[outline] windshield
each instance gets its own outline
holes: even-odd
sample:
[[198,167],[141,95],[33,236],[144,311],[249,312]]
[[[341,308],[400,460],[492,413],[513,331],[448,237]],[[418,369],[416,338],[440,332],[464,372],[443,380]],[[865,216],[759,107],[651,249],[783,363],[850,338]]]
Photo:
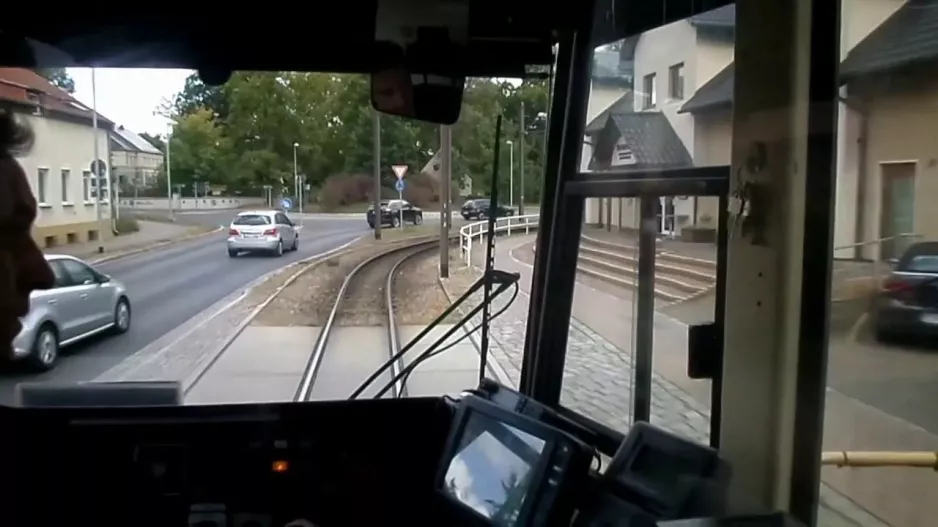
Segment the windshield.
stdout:
[[269,217],[264,215],[238,215],[233,222],[234,225],[245,225],[254,226],[267,225],[272,223]]
[[[72,254],[112,278],[100,297],[100,326],[122,320],[118,334],[83,340],[78,354],[59,353],[40,360],[26,350],[18,360],[22,366],[0,379],[0,403],[12,404],[15,384],[24,381],[104,381],[173,380],[187,383],[186,404],[213,404],[295,400],[318,335],[328,331],[331,336],[317,376],[345,382],[313,382],[302,400],[345,399],[390,355],[386,328],[392,311],[400,345],[408,343],[478,279],[478,267],[468,266],[455,238],[446,254],[450,276],[440,281],[442,177],[450,177],[454,216],[446,225],[453,236],[477,219],[463,219],[458,210],[474,188],[491,188],[491,154],[497,107],[516,107],[512,133],[518,134],[521,104],[531,116],[547,110],[546,80],[471,79],[461,121],[452,127],[451,174],[440,173],[440,126],[383,115],[381,159],[374,158],[370,115],[369,80],[365,75],[292,72],[237,72],[222,86],[207,86],[193,71],[144,69],[50,69],[39,72],[0,68],[0,84],[32,87],[21,96],[50,106],[19,115],[36,133],[35,147],[22,161],[44,218],[34,234],[48,254]],[[409,396],[455,394],[478,383],[479,351],[461,330],[447,354],[461,366],[443,373],[429,361],[416,364],[404,383],[393,384],[386,394]],[[65,331],[55,336],[60,343],[97,329],[65,311],[52,312],[44,302],[35,302],[35,311],[25,318],[16,348],[28,350],[48,336],[39,320],[51,320]],[[525,188],[530,203],[538,198],[544,134],[529,134]],[[89,273],[72,264],[55,268],[63,285]],[[94,155],[109,161],[110,177],[95,178],[89,169]],[[402,359],[404,368],[434,342],[427,337]],[[499,187],[508,194],[510,155],[505,149]],[[210,359],[239,324],[245,327],[214,361]],[[375,396],[391,380],[384,374],[362,396]],[[63,122],[54,101],[65,101],[75,112]],[[368,216],[377,191],[387,214]],[[460,321],[462,311],[446,318],[440,327],[447,330]],[[516,155],[514,183],[519,184],[521,167]],[[337,297],[340,285],[348,278],[347,295]],[[123,294],[132,310],[118,307]],[[74,125],[78,138],[64,132]],[[390,279],[390,304],[384,291]]]

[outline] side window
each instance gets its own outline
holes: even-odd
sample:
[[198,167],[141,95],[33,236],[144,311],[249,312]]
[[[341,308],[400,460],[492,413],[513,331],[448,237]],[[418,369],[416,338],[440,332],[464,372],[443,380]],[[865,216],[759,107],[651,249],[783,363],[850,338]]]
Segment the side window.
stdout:
[[62,260],[50,260],[49,265],[53,272],[55,279],[54,287],[57,288],[68,287],[74,285],[72,280],[62,264]]
[[61,260],[60,262],[66,272],[71,279],[72,285],[85,285],[97,282],[97,275],[91,268],[84,264],[74,260]]
[[276,219],[278,224],[287,225],[291,225],[292,223],[289,219],[285,214],[277,214],[277,215]]

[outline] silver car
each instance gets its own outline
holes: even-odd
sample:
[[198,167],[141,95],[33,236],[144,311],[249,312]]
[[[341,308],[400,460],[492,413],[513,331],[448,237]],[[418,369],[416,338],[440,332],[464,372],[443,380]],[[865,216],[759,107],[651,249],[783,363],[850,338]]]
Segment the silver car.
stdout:
[[52,369],[56,363],[60,348],[105,331],[124,333],[129,330],[131,321],[131,307],[125,286],[79,259],[65,255],[46,255],[46,259],[55,275],[55,284],[52,289],[36,291],[31,294],[29,314],[21,319],[22,329],[13,342],[14,359],[27,361],[32,368],[41,371]]
[[248,252],[266,252],[280,257],[285,250],[296,251],[299,246],[299,239],[298,232],[294,224],[283,212],[275,210],[244,211],[237,215],[230,224],[227,243],[228,255],[233,258],[243,251]]

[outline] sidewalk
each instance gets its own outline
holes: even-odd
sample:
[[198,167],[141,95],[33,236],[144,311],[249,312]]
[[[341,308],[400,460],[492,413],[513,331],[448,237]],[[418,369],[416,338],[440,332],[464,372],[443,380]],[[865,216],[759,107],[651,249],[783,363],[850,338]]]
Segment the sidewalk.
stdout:
[[[130,250],[139,249],[154,244],[173,240],[195,233],[191,227],[159,222],[139,221],[140,231],[112,237],[105,239],[102,244],[97,241],[57,246],[44,250],[48,254],[65,254],[81,258],[91,258],[100,255],[105,256]],[[99,253],[98,249],[101,244],[104,248],[104,253]]]
[[[633,304],[627,299],[594,289],[578,280],[574,295],[561,400],[563,404],[621,431],[626,431],[631,423],[632,361],[631,349]],[[709,382],[689,380],[686,376],[686,325],[660,313],[655,317],[654,338],[655,344],[651,423],[698,441],[707,442],[709,430]],[[501,317],[492,321],[490,354],[517,384],[520,377],[532,268],[511,257],[513,249],[528,250],[536,235],[506,238],[497,243],[496,268],[521,273],[520,287],[523,292]],[[821,525],[825,527],[855,526],[872,527],[887,525],[826,484],[821,489]],[[893,526],[924,525],[926,505],[938,497],[920,487],[916,494],[902,484],[887,496],[880,485],[877,506],[885,503],[887,511],[894,514],[898,508],[905,507],[904,521],[896,521]],[[846,398],[831,397],[827,410],[828,414],[869,416],[871,410]],[[833,443],[843,435],[828,431],[827,438]],[[856,472],[841,471],[837,476],[841,479]],[[498,299],[494,311],[504,305],[504,300]],[[846,433],[855,434],[858,429],[850,428]],[[832,415],[828,423],[838,422]],[[871,476],[884,476],[883,472],[877,472]]]

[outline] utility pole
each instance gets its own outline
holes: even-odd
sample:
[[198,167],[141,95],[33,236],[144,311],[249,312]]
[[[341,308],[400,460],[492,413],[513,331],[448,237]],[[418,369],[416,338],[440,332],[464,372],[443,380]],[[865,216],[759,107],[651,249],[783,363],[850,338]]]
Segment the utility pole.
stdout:
[[381,195],[381,182],[380,178],[381,170],[381,126],[380,113],[375,109],[373,109],[373,171],[374,183],[373,195],[374,229],[374,240],[381,240],[381,211],[380,207]]
[[[172,123],[169,126],[169,132],[167,133],[166,150],[166,173],[167,181],[168,203],[168,217],[170,221],[174,221],[173,204],[172,182],[171,175],[171,151],[172,127]],[[178,192],[181,196],[181,187]]]
[[449,243],[450,225],[452,217],[451,206],[451,180],[452,176],[451,163],[451,127],[444,124],[441,128],[441,190],[441,201],[440,272],[441,278],[449,278]]
[[91,70],[93,113],[92,117],[93,135],[93,157],[92,168],[96,192],[96,223],[98,231],[98,253],[104,253],[103,241],[104,231],[102,227],[102,212],[101,207],[102,181],[101,174],[102,168],[99,157],[98,116],[96,109],[96,90],[95,67]]
[[525,156],[525,146],[527,129],[525,122],[525,109],[524,102],[522,99],[520,107],[520,132],[519,155],[519,199],[518,212],[519,216],[524,216],[524,205],[525,201],[524,194],[524,178]]

